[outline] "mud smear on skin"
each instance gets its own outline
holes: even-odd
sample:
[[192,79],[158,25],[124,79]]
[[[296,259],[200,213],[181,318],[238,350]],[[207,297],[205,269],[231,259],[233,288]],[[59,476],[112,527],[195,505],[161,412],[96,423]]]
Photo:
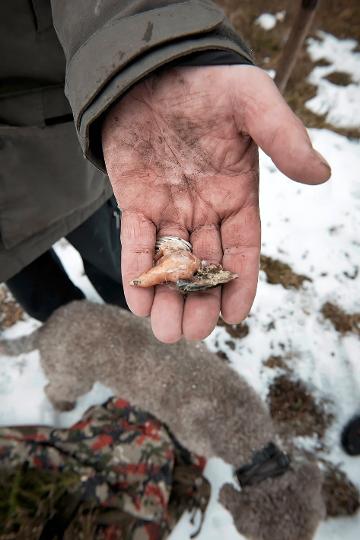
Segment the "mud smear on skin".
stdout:
[[19,321],[24,319],[24,312],[21,306],[15,301],[10,292],[5,285],[1,284],[0,287],[0,332],[10,327]]
[[344,335],[351,332],[360,335],[360,313],[356,313],[348,314],[338,306],[330,302],[326,302],[321,308],[321,312],[325,319],[330,320],[337,332]]
[[305,275],[295,273],[289,265],[279,260],[261,254],[260,265],[260,269],[265,272],[266,276],[267,282],[271,284],[280,284],[287,289],[292,288],[299,289],[305,281],[311,282],[313,280]]

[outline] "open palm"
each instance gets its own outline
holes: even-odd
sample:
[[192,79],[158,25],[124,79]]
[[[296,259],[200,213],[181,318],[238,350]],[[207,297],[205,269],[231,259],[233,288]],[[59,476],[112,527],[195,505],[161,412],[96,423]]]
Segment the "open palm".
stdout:
[[[152,76],[137,85],[109,111],[103,127],[103,147],[107,170],[122,213],[122,266],[124,289],[129,306],[136,315],[150,316],[154,334],[162,341],[175,342],[183,335],[189,339],[205,338],[214,328],[220,312],[226,321],[232,323],[241,322],[250,309],[255,295],[259,267],[260,227],[258,196],[258,144],[264,149],[283,172],[295,180],[310,183],[326,181],[330,173],[329,167],[320,155],[313,150],[305,129],[284,102],[269,77],[258,68],[247,66],[220,66],[212,67],[171,69]],[[210,262],[222,263],[224,268],[237,273],[238,279],[222,287],[184,297],[166,286],[158,286],[154,289],[137,289],[129,285],[130,281],[152,266],[156,237],[168,235],[179,236],[190,241],[197,256]]]

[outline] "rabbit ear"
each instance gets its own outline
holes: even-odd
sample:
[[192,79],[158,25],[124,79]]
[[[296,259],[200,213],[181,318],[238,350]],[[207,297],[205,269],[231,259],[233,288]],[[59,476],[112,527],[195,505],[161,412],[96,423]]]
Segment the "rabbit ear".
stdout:
[[321,490],[322,480],[320,471],[316,465],[308,463],[302,464],[294,462],[286,473],[276,478],[269,478],[256,485],[248,486],[237,492],[229,483],[223,487],[220,493],[220,501],[231,514],[236,527],[241,534],[254,540],[273,538],[277,540],[312,540],[318,525],[325,516],[325,507]]

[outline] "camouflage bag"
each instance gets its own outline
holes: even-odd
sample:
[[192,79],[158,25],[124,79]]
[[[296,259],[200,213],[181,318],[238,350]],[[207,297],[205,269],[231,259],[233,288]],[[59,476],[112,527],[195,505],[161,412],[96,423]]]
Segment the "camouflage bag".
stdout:
[[102,540],[161,540],[167,537],[184,510],[200,511],[203,517],[210,495],[210,485],[202,474],[205,464],[204,459],[189,452],[181,446],[165,425],[149,414],[120,399],[113,398],[103,405],[90,408],[78,423],[67,429],[54,429],[46,427],[21,427],[0,429],[0,540],[98,539]]

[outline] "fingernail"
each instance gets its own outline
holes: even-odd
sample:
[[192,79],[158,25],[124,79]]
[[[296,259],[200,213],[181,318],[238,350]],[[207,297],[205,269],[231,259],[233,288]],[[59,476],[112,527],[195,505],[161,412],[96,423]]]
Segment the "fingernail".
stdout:
[[325,165],[328,169],[330,173],[331,171],[331,167],[327,160],[324,157],[321,153],[314,149],[313,150],[315,154],[316,154],[323,165]]

